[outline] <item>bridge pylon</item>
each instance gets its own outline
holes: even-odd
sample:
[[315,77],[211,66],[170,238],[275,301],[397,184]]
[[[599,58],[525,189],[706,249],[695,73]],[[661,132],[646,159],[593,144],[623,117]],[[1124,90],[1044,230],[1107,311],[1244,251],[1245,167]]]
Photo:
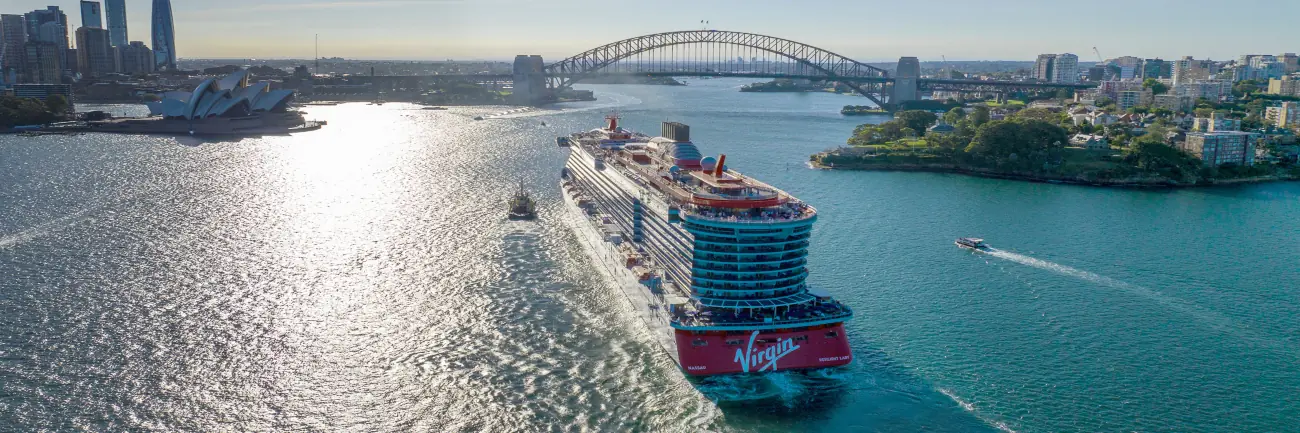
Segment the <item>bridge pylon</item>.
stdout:
[[907,101],[919,100],[918,81],[920,78],[920,67],[918,58],[914,57],[900,57],[894,78],[892,93],[889,102],[895,106]]
[[554,100],[553,89],[548,89],[544,61],[540,55],[517,55],[514,61],[512,74],[513,82],[513,91],[510,97],[510,102],[517,105],[539,105]]

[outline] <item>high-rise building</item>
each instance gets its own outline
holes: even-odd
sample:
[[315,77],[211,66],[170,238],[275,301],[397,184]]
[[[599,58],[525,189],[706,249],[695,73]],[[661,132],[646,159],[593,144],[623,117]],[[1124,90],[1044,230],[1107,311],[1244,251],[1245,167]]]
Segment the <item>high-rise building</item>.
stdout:
[[1216,63],[1210,60],[1195,60],[1190,56],[1186,56],[1181,59],[1173,61],[1172,75],[1175,85],[1191,82],[1195,80],[1204,80],[1209,79],[1219,71]]
[[1286,96],[1300,96],[1300,80],[1296,80],[1289,76],[1285,76],[1278,79],[1270,79],[1269,83],[1268,92],[1269,94]]
[[34,41],[24,44],[25,54],[24,64],[26,68],[23,82],[38,84],[60,84],[62,80],[61,69],[62,65],[63,51],[53,42]]
[[1258,134],[1237,131],[1223,131],[1219,132],[1189,132],[1181,148],[1210,164],[1216,166],[1229,163],[1245,166],[1253,165],[1255,158],[1255,146],[1258,139]]
[[1294,53],[1284,53],[1277,56],[1276,57],[1279,62],[1283,63],[1285,70],[1284,74],[1289,74],[1297,72],[1300,72],[1300,56]]
[[[57,6],[49,6],[44,10],[35,10],[24,15],[26,21],[28,40],[55,43],[59,48],[61,53],[70,47],[69,40],[67,16]],[[65,73],[72,73],[66,66],[69,60],[61,54],[58,57],[58,69]],[[32,69],[29,64],[27,69]]]
[[110,33],[110,43],[114,46],[126,46],[128,43],[128,31],[125,4],[125,0],[105,0],[104,7],[107,20],[107,27]]
[[63,69],[66,71],[80,71],[78,64],[78,50],[74,48],[65,49],[64,51],[63,59],[65,59],[65,63]]
[[7,15],[0,15],[0,75],[8,76],[7,72],[21,72],[25,69],[23,63],[26,55],[24,46],[28,39],[24,17],[20,15]]
[[116,47],[120,61],[120,72],[128,74],[150,73],[155,70],[153,51],[141,41],[133,41],[128,45]]
[[154,0],[152,6],[152,38],[156,69],[163,69],[176,70],[176,64],[175,39],[171,4],[170,0]]
[[1293,128],[1300,124],[1300,105],[1295,102],[1283,102],[1276,106],[1266,108],[1265,118],[1267,122],[1280,128]]
[[1065,83],[1077,83],[1079,78],[1078,69],[1078,58],[1075,54],[1065,53],[1056,56],[1053,74],[1053,78],[1052,82]]
[[1053,68],[1056,55],[1054,54],[1040,54],[1037,59],[1035,65],[1033,78],[1044,82],[1049,81],[1053,75]]
[[109,31],[99,28],[81,27],[76,32],[78,65],[83,76],[91,77],[100,76],[116,72],[116,62],[109,38]]
[[1172,72],[1172,63],[1158,58],[1153,59],[1147,59],[1142,62],[1140,73],[1138,74],[1140,79],[1153,78],[1157,79],[1162,78],[1171,78]]
[[80,0],[82,27],[101,29],[103,28],[103,23],[101,5],[98,1]]
[[1066,53],[1064,54],[1040,54],[1035,65],[1034,76],[1037,80],[1047,82],[1074,83],[1078,83],[1078,56]]

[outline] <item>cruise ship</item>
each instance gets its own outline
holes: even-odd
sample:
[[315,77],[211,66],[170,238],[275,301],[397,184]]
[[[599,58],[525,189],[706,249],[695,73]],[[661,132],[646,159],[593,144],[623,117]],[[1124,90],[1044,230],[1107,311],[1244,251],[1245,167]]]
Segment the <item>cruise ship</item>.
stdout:
[[807,250],[817,210],[785,192],[727,167],[725,155],[705,157],[690,139],[688,125],[665,121],[659,138],[621,128],[618,116],[608,116],[605,127],[557,138],[556,143],[571,152],[560,176],[567,215],[565,219],[595,263],[627,299],[669,356],[689,375],[702,376],[836,367],[853,361],[843,323],[852,317],[852,310],[825,293],[807,286]]

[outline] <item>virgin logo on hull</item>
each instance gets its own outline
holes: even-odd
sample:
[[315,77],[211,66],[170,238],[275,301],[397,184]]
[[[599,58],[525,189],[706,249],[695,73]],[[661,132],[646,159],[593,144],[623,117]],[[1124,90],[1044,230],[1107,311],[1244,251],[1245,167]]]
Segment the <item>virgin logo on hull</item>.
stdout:
[[741,364],[743,372],[761,372],[770,370],[774,371],[778,369],[777,361],[802,347],[794,344],[793,339],[778,339],[778,343],[763,349],[755,349],[754,344],[760,331],[754,331],[745,349],[738,349],[733,361]]

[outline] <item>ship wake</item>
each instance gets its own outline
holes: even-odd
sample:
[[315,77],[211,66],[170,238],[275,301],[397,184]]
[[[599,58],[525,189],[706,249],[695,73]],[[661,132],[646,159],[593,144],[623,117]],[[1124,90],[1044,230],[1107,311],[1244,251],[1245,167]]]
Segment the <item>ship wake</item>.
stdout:
[[990,248],[984,251],[988,255],[1024,265],[1079,279],[1096,284],[1122,290],[1193,318],[1214,330],[1233,335],[1245,341],[1296,357],[1300,360],[1300,352],[1284,340],[1260,335],[1243,327],[1224,315],[1178,298],[1164,294],[1154,289],[1052,262],[995,248]]

